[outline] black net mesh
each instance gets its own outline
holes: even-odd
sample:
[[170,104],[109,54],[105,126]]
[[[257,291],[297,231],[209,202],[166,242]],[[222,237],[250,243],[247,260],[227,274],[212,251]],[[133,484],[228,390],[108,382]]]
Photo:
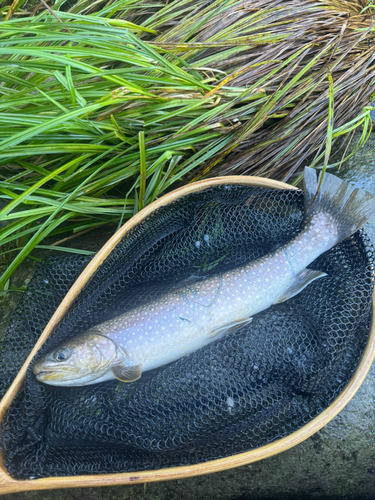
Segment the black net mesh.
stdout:
[[[39,384],[29,367],[24,386],[15,399],[2,422],[1,443],[7,469],[12,476],[20,478],[147,470],[203,462],[256,448],[288,435],[308,422],[328,406],[347,384],[355,369],[366,344],[370,326],[373,283],[373,251],[365,234],[360,231],[320,257],[308,267],[326,272],[328,276],[313,283],[298,295],[255,316],[253,322],[191,354],[173,363],[143,374],[140,380],[130,384],[114,381],[82,387],[64,388]],[[63,341],[97,324],[156,298],[182,283],[189,283],[246,263],[268,253],[297,234],[303,221],[303,194],[298,191],[280,191],[240,186],[217,186],[185,197],[155,212],[139,225],[132,229],[100,267],[36,357],[34,362]],[[39,268],[13,317],[0,353],[1,391],[5,392],[52,314],[89,259],[76,257],[47,259]]]

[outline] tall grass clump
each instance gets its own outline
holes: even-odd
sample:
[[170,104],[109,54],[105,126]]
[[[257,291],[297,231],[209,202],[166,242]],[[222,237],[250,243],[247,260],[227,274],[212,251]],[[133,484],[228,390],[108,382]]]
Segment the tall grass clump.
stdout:
[[11,252],[9,264],[0,277],[0,289],[4,288],[14,270],[36,248],[57,248],[50,243],[110,223],[114,229],[141,208],[180,183],[214,175],[243,173],[290,180],[311,154],[315,154],[314,165],[327,163],[326,145],[361,126],[361,145],[372,129],[368,106],[374,89],[375,59],[372,2],[365,0],[349,1],[275,0],[175,0],[169,3],[144,0],[91,1],[81,0],[71,6],[62,0],[56,1],[53,12],[38,7],[22,16],[22,0],[3,10],[4,19],[0,25],[0,197],[6,204],[0,213],[0,253]]

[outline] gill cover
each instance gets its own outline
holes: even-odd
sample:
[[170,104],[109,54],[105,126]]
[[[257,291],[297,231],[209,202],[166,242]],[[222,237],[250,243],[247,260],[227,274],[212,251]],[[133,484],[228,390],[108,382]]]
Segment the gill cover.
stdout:
[[51,385],[75,386],[88,384],[113,378],[111,374],[111,368],[115,362],[124,362],[124,354],[112,340],[100,334],[94,329],[80,335],[60,346],[40,359],[33,368],[34,373],[38,381]]

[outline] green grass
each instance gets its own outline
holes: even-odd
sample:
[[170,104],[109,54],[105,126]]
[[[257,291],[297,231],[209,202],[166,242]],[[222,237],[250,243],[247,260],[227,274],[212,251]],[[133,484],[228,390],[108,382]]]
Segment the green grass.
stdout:
[[[47,10],[27,11],[24,17],[19,15],[30,4],[21,2],[0,10],[5,17],[0,26],[0,198],[8,204],[0,213],[0,254],[6,256],[9,264],[0,277],[0,290],[9,285],[8,280],[21,262],[39,248],[65,250],[58,242],[66,236],[75,235],[109,224],[115,230],[123,221],[166,192],[186,182],[210,175],[244,173],[298,180],[295,174],[309,155],[315,154],[314,165],[328,167],[330,146],[337,138],[361,127],[362,135],[358,146],[362,145],[371,130],[369,99],[374,90],[374,56],[372,47],[371,6],[361,15],[365,3],[302,0],[298,3],[262,0],[262,10],[247,10],[238,0],[215,0],[209,5],[202,1],[175,0],[169,4],[134,0],[107,1],[92,4],[85,0],[71,4],[58,0],[53,7],[58,20]],[[353,10],[346,28],[340,13],[344,7]]]

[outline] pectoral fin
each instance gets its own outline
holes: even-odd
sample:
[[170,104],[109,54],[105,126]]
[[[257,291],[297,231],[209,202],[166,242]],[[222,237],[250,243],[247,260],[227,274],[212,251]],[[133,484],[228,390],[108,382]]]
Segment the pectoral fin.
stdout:
[[244,319],[240,320],[239,320],[225,325],[212,331],[210,334],[210,337],[215,337],[219,335],[224,333],[228,333],[237,329],[251,322],[252,321],[252,317]]
[[141,377],[142,371],[142,364],[131,366],[126,366],[123,364],[119,364],[114,366],[113,366],[111,370],[115,378],[123,382],[133,382],[137,380]]
[[275,304],[283,302],[296,295],[302,291],[307,286],[318,278],[326,276],[328,274],[318,271],[311,270],[306,268],[297,275],[295,276],[294,280],[287,289],[282,292],[275,302]]

